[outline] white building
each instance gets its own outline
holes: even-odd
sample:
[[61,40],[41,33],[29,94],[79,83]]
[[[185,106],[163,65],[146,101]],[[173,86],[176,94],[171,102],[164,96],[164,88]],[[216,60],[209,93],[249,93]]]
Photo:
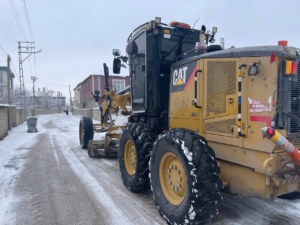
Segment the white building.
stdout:
[[[3,86],[6,88],[7,86],[7,67],[0,66],[0,86],[4,87]],[[13,78],[15,78],[15,76],[11,71],[10,76],[10,80],[11,78],[10,85],[12,89],[13,86]]]

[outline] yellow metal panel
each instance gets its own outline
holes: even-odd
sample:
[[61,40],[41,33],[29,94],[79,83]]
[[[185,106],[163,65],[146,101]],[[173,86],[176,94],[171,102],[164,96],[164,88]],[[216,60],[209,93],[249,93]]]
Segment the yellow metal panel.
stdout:
[[220,178],[228,184],[226,188],[230,193],[240,194],[244,196],[250,196],[263,198],[267,198],[266,193],[266,176],[263,174],[254,171],[250,168],[245,167],[230,163],[225,161],[219,160],[221,168]]
[[[199,69],[197,61],[196,67],[194,71],[192,70],[188,73],[190,74],[185,74],[185,78],[184,82],[180,77],[176,82],[176,80],[171,82],[170,83],[170,102],[169,107],[170,111],[169,116],[171,118],[181,118],[192,119],[199,118],[199,114],[198,113],[199,109],[195,107],[192,103],[194,101],[195,81],[194,77],[195,75],[195,70]],[[176,91],[172,92],[172,86],[174,86],[173,82],[175,83],[175,86],[180,86],[184,85],[184,89],[181,90],[183,91]],[[192,68],[192,63],[186,66],[189,66]]]
[[187,119],[171,118],[170,119],[170,128],[184,128],[189,129],[194,131],[199,132],[199,127],[198,120]]
[[[232,139],[232,143],[227,143],[228,144],[222,143],[216,143],[217,140],[221,141],[222,139],[216,135],[214,135],[216,140],[212,140],[215,142],[209,141],[209,145],[214,149],[216,156],[216,158],[224,160],[241,165],[243,165],[254,169],[262,173],[274,174],[276,171],[276,165],[275,165],[278,159],[278,155],[271,154],[266,152],[258,151],[254,151],[250,149],[246,149],[241,147],[238,147],[231,145],[235,143],[234,138],[229,138],[223,137],[223,139],[228,139],[228,142]],[[273,161],[268,161],[271,167],[271,170],[266,172],[267,168],[265,168],[265,161],[269,159],[273,159]]]
[[277,57],[276,57],[274,62],[270,64],[270,56],[266,57],[256,57],[242,58],[240,62],[245,64],[250,65],[254,62],[258,62],[260,59],[260,64],[258,64],[260,72],[255,76],[248,76],[246,68],[245,70],[245,74],[243,79],[243,83],[248,86],[243,86],[244,89],[247,89],[247,93],[242,92],[243,96],[247,96],[247,98],[243,97],[242,118],[246,118],[244,116],[247,111],[248,116],[246,121],[243,120],[245,129],[242,132],[246,134],[247,138],[244,139],[243,145],[245,148],[262,151],[269,152],[273,150],[275,145],[270,143],[271,142],[263,138],[261,131],[261,127],[271,126],[271,119],[275,116],[276,110],[272,103],[274,102],[273,96],[278,96],[274,94],[278,89],[279,61]]

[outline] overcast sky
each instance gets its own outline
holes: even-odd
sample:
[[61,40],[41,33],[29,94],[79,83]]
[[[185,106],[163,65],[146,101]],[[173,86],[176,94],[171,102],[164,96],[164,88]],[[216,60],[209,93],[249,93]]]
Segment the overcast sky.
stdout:
[[[49,89],[62,92],[65,96],[69,97],[69,84],[72,90],[72,97],[74,97],[73,88],[91,74],[103,69],[103,63],[106,62],[111,68],[113,57],[111,53],[113,48],[119,48],[124,54],[127,38],[133,29],[142,24],[153,19],[157,16],[161,17],[163,23],[168,23],[174,20],[184,22],[193,26],[197,19],[200,18],[195,27],[199,29],[203,23],[210,31],[213,26],[219,27],[216,39],[225,38],[225,49],[232,46],[241,47],[255,45],[276,45],[278,40],[288,40],[290,46],[300,47],[299,0],[287,0],[283,1],[275,0],[196,0],[174,1],[153,0],[149,1],[137,0],[109,1],[105,0],[26,0],[27,10],[37,51],[42,48],[42,53],[36,54],[36,68],[34,64],[34,57],[32,56],[23,63],[25,85],[28,89],[32,88],[31,76],[37,75],[36,88],[46,87]],[[28,41],[32,41],[25,15],[23,0],[0,0],[0,45],[11,55],[13,63],[18,73],[18,55],[17,51],[18,41],[26,41],[22,36],[12,9],[12,3],[14,4]],[[6,57],[0,48],[0,66],[6,66]],[[16,77],[15,84],[19,85],[19,81]],[[124,73],[129,72],[122,68]],[[31,70],[29,66],[31,62]]]

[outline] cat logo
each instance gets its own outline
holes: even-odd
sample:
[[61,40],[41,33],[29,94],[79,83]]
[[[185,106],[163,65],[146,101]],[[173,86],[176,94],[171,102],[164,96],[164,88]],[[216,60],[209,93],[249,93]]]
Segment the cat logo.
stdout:
[[188,68],[187,66],[182,68],[176,69],[174,70],[173,75],[173,86],[182,85],[186,83],[186,72]]

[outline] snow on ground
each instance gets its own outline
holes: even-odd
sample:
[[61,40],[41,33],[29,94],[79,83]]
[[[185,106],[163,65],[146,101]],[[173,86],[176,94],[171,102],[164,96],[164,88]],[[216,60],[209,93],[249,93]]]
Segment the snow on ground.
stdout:
[[[92,159],[88,158],[87,153],[79,147],[78,138],[78,127],[81,116],[76,116],[61,114],[56,114],[52,115],[44,115],[38,116],[37,127],[39,132],[35,133],[27,133],[27,126],[26,122],[10,131],[8,136],[4,140],[0,141],[0,224],[14,224],[16,213],[12,208],[22,200],[12,192],[17,180],[27,162],[26,156],[39,139],[39,136],[46,135],[50,137],[54,160],[59,168],[64,168],[68,165],[82,184],[90,193],[96,201],[106,208],[111,224],[149,224],[149,220],[153,224],[159,224],[150,218],[159,218],[158,213],[152,200],[148,200],[149,205],[145,204],[145,199],[124,189],[120,176],[117,160],[105,159]],[[251,224],[288,224],[295,225],[299,224],[300,216],[300,194],[290,200],[283,199],[267,200],[252,198],[246,198],[222,193],[224,201],[219,208],[219,215],[214,219],[213,224],[241,224],[246,225]],[[126,115],[118,118],[114,117],[115,123],[124,125],[127,121]],[[100,133],[95,133],[94,139],[103,139],[104,135]],[[129,205],[133,205],[135,210],[126,211]],[[94,123],[99,123],[99,121],[94,121]],[[62,161],[62,157],[66,159]],[[142,216],[139,215],[143,212]]]
[[2,224],[1,221],[12,221],[13,219],[11,214],[7,214],[10,204],[16,200],[10,191],[13,189],[15,179],[17,178],[17,175],[21,173],[23,166],[26,161],[26,155],[29,148],[37,142],[36,135],[39,133],[27,133],[27,123],[25,122],[17,127],[16,127],[9,131],[8,136],[4,140],[0,141],[0,207],[0,224]]

